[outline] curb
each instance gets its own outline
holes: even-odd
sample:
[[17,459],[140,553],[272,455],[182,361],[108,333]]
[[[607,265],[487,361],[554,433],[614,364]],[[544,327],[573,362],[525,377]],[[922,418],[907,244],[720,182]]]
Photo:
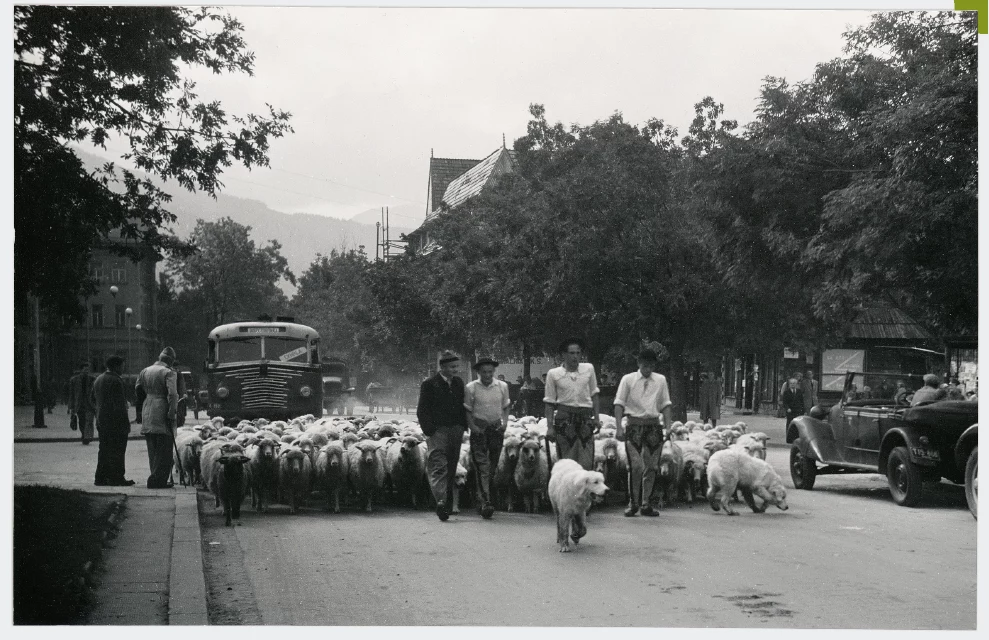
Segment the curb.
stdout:
[[197,491],[194,487],[185,488],[175,487],[175,518],[173,531],[169,579],[168,625],[195,625],[200,626],[209,624],[206,603],[206,592],[204,570],[202,555],[202,544],[198,510]]
[[[38,438],[28,437],[15,437],[13,441],[16,444],[45,443],[81,443],[81,436],[72,437],[64,436],[62,437],[42,437]],[[127,441],[143,441],[145,438],[139,435],[137,436],[129,436]],[[98,442],[99,438],[95,436],[89,442]]]

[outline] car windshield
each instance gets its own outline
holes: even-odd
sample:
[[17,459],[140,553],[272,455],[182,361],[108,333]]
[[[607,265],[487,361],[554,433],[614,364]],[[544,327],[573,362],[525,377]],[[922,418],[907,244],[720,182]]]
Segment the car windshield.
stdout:
[[263,338],[260,336],[252,336],[248,337],[241,337],[228,339],[220,341],[218,346],[217,361],[221,363],[238,362],[247,362],[260,360],[262,357],[262,344]]
[[846,394],[846,400],[857,400],[894,399],[904,388],[907,393],[911,393],[923,386],[923,380],[921,375],[910,375],[895,373],[856,373],[853,378],[851,386]]

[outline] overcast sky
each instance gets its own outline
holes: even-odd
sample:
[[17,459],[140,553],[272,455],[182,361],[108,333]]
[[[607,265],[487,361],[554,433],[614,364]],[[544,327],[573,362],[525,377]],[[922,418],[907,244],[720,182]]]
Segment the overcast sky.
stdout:
[[[224,193],[256,199],[284,212],[308,212],[347,218],[372,207],[411,205],[424,212],[430,150],[438,157],[482,158],[499,146],[504,133],[508,144],[525,133],[529,103],[544,103],[550,121],[587,124],[620,110],[632,124],[659,117],[684,132],[693,115],[693,104],[709,94],[725,105],[727,117],[750,122],[763,78],[772,75],[795,81],[810,78],[816,63],[841,55],[845,28],[869,21],[865,11],[834,11],[523,9],[478,9],[230,7],[230,11],[244,23],[246,40],[256,55],[255,76],[215,76],[200,69],[192,73],[203,98],[218,98],[230,113],[263,112],[266,101],[293,113],[294,134],[273,143],[270,170],[227,170]],[[393,216],[395,225],[411,222]]]

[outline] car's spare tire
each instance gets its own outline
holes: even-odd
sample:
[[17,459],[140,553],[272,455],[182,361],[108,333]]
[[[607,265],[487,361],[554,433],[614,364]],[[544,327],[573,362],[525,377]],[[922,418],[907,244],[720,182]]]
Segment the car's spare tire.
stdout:
[[975,447],[969,456],[966,464],[965,473],[965,490],[967,502],[972,515],[977,519],[977,497],[978,447]]
[[790,456],[790,471],[793,484],[796,489],[811,490],[815,483],[817,470],[815,461],[804,456],[800,447],[801,442],[799,438],[791,447]]

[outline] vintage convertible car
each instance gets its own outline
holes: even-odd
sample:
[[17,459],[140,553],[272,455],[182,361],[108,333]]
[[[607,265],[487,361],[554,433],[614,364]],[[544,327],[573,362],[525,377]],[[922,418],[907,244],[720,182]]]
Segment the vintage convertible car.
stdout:
[[[973,515],[977,515],[977,421],[978,405],[976,401],[942,401],[909,408],[911,392],[920,386],[921,376],[848,372],[846,376],[842,398],[830,408],[815,406],[808,415],[795,418],[787,428],[786,441],[792,444],[790,455],[791,476],[796,489],[813,489],[817,475],[841,473],[880,473],[886,475],[894,502],[904,506],[915,506],[921,499],[924,481],[937,481],[944,477],[958,484],[966,483],[966,475],[971,477],[965,489]],[[857,393],[856,381],[876,392]]]

